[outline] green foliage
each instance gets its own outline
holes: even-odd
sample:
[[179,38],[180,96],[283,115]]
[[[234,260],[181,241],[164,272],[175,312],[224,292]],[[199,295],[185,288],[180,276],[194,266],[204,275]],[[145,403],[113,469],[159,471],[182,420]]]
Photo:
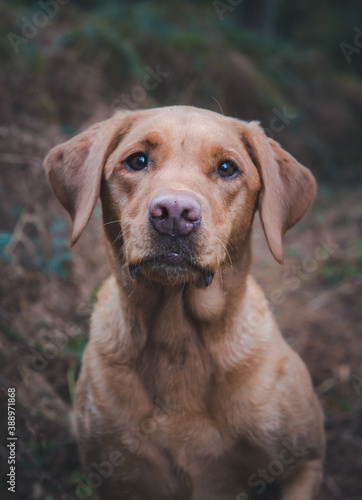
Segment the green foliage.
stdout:
[[77,129],[71,125],[67,124],[66,124],[61,127],[61,132],[66,135],[70,136],[74,136],[77,132]]
[[362,238],[359,238],[352,242],[350,246],[351,249],[354,257],[357,261],[362,261]]
[[84,485],[83,486],[83,495],[86,495],[87,500],[97,500],[98,497],[94,489],[90,487],[87,483],[87,476],[84,472],[80,471],[74,471],[72,474],[72,483],[75,489],[80,484]]
[[345,42],[354,45],[354,27],[359,25],[362,18],[362,3],[357,0],[347,0],[343,2],[332,0],[327,3],[323,0],[299,0],[292,2],[285,0],[279,0],[276,19],[276,32],[278,36],[283,37],[302,47],[317,47],[327,53],[337,65],[347,71],[351,71],[362,74],[361,54],[359,63],[347,65],[339,44]]
[[68,369],[66,374],[67,380],[70,399],[73,400],[75,386],[76,382],[76,378],[83,354],[85,348],[87,343],[87,338],[82,335],[78,335],[80,336],[71,337],[66,345],[63,350],[64,354],[69,354],[74,358],[70,365]]
[[348,280],[358,275],[360,270],[356,263],[341,262],[336,260],[332,260],[334,261],[329,261],[322,267],[318,270],[319,277],[324,281],[333,286],[336,286],[342,283],[343,281]]
[[201,53],[204,58],[213,58],[214,54],[210,49],[214,39],[220,37],[215,26],[216,15],[209,5],[200,7],[187,3],[180,3],[172,5],[172,10],[167,2],[113,2],[97,3],[94,9],[80,18],[77,26],[73,26],[72,30],[55,38],[54,42],[58,47],[71,46],[78,56],[85,59],[95,61],[111,75],[131,75],[135,78],[142,78],[149,60],[145,60],[145,54],[151,45],[160,55],[170,53],[179,50],[192,52],[195,64],[199,61]]
[[334,394],[327,398],[328,407],[327,410],[327,415],[333,415],[336,410],[338,411],[347,412],[351,411],[352,405],[350,398],[338,396]]
[[74,361],[69,368],[66,375],[67,375],[67,379],[70,399],[73,400],[75,384],[76,382],[76,372],[78,368],[80,362]]
[[285,250],[285,252],[286,256],[291,257],[299,257],[301,254],[301,249],[298,247],[294,245],[289,245]]
[[5,248],[10,242],[12,237],[11,233],[1,232],[0,233],[0,259],[7,261],[5,262],[10,262],[11,258],[9,254],[5,252]]
[[137,74],[140,72],[141,64],[137,53],[132,45],[123,38],[121,32],[119,32],[111,26],[107,26],[105,20],[95,17],[71,32],[60,36],[55,39],[55,44],[60,46],[71,45],[80,56],[86,58],[95,60],[102,67],[107,67],[115,63],[114,57],[118,57],[116,68],[122,71],[131,71]]
[[[96,58],[100,64],[107,66],[115,62],[114,56],[119,56],[117,68],[121,69],[126,67],[136,75],[142,70],[142,59],[137,49],[139,43],[156,43],[165,49],[165,45],[177,49],[204,51],[218,45],[221,39],[255,57],[266,51],[273,52],[276,42],[287,53],[293,45],[303,49],[315,47],[325,52],[344,70],[362,73],[362,64],[347,64],[340,49],[340,42],[353,43],[355,33],[353,29],[362,17],[362,3],[356,0],[349,0],[342,2],[331,0],[327,6],[325,0],[299,0],[292,2],[285,0],[275,0],[270,2],[275,14],[269,14],[274,21],[274,31],[271,36],[262,36],[258,32],[245,28],[245,17],[248,5],[253,0],[245,1],[227,11],[222,22],[219,18],[213,4],[210,0],[175,2],[160,0],[119,1],[115,0],[74,0],[70,3],[61,7],[57,15],[71,20],[72,28],[67,34],[56,38],[58,45],[71,44],[78,53]],[[0,4],[0,13],[5,25],[4,34],[8,32],[12,24],[15,30],[21,16],[26,15],[31,19],[35,12],[42,10],[36,2],[15,0],[10,7],[4,3]],[[35,65],[41,64],[35,46],[30,39],[24,47],[24,57]],[[6,59],[12,56],[6,36],[0,36],[0,54]],[[290,86],[291,82],[280,75],[286,84]]]
[[70,338],[69,341],[65,347],[64,346],[63,352],[67,354],[70,354],[75,357],[77,362],[77,366],[74,367],[74,371],[75,370],[81,361],[83,354],[87,341],[85,337],[81,335],[73,337]]
[[66,227],[65,223],[63,219],[58,218],[50,225],[51,245],[51,251],[49,255],[42,253],[38,255],[36,260],[39,267],[47,272],[53,273],[64,279],[68,277],[68,272],[64,265],[66,262],[70,262],[72,259],[72,255],[68,248],[68,243],[64,234]]
[[91,305],[95,304],[97,298],[98,290],[99,292],[99,287],[95,287],[92,291],[89,297],[89,302]]
[[[68,246],[68,242],[65,236],[66,226],[64,220],[59,218],[51,223],[49,230],[49,239],[50,249],[44,239],[44,235],[36,223],[26,224],[22,230],[24,233],[24,240],[31,242],[31,246],[24,246],[22,234],[12,250],[16,255],[20,263],[25,269],[53,273],[64,279],[68,277],[68,271],[64,264],[72,260],[72,255],[69,250]],[[7,245],[11,242],[14,234],[6,232],[0,232],[0,259],[11,263],[12,257],[6,250]]]
[[343,260],[340,258],[331,258],[327,260],[323,266],[318,269],[318,274],[321,279],[329,285],[333,286],[337,286],[346,281],[352,280],[361,273],[362,249],[362,238],[358,238],[350,243],[344,253],[345,253]]

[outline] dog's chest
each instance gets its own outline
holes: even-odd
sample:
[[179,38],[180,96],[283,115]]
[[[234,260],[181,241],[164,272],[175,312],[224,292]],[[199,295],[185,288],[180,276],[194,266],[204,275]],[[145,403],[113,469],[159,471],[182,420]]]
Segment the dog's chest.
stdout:
[[[250,408],[247,398],[247,392],[243,393],[240,381],[221,372],[215,360],[215,355],[202,340],[201,335],[184,325],[184,328],[163,337],[150,336],[139,356],[133,372],[133,376],[140,390],[132,394],[132,404],[126,425],[140,429],[145,441],[139,440],[147,447],[151,446],[157,449],[172,450],[173,460],[182,467],[191,463],[196,456],[203,458],[208,457],[215,458],[220,457],[234,446],[236,434],[254,434],[258,432],[246,416],[250,413],[240,410],[240,400],[245,408]],[[233,413],[237,413],[237,429],[236,429]],[[147,412],[139,411],[148,407]]]
[[150,338],[145,345],[138,358],[136,370],[141,381],[147,393],[152,400],[159,399],[168,401],[175,406],[180,408],[197,406],[206,404],[211,395],[215,367],[210,353],[197,335],[186,326],[177,330],[169,336],[161,339]]
[[[240,491],[239,486],[244,480],[244,474],[250,474],[253,456],[258,456],[259,464],[264,462],[257,447],[247,439],[248,427],[246,423],[240,434],[230,428],[226,420],[221,420],[218,416],[203,405],[192,404],[185,407],[181,404],[166,398],[165,400],[157,399],[152,410],[141,418],[135,415],[136,421],[129,414],[130,420],[127,424],[128,431],[122,435],[122,445],[128,449],[130,453],[145,457],[157,464],[163,471],[169,470],[170,478],[179,471],[189,477],[194,487],[195,499],[200,494],[206,484],[216,483],[210,490],[222,487],[235,489],[235,497]],[[240,420],[241,428],[244,424]]]
[[[195,460],[218,460],[233,449],[237,440],[236,435],[244,436],[257,433],[254,425],[238,410],[238,430],[232,423],[233,404],[220,388],[227,382],[220,380],[210,359],[204,357],[202,361],[198,352],[189,352],[183,361],[177,360],[170,361],[167,356],[157,355],[157,365],[146,358],[141,370],[134,374],[144,389],[132,394],[133,403],[123,424],[128,430],[128,435],[135,434],[135,428],[139,431],[138,443],[142,454],[148,450],[167,452],[176,466],[187,470]],[[140,408],[148,408],[147,412],[140,412]]]

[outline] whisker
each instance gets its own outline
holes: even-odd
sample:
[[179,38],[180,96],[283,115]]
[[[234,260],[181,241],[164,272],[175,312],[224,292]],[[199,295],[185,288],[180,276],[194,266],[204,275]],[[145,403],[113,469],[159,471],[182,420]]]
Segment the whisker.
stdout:
[[221,285],[223,288],[223,278],[221,266],[220,261],[220,257],[218,252],[216,248],[212,246],[208,246],[213,250],[214,250],[217,260],[218,265],[218,269],[220,277]]
[[121,222],[120,218],[119,220],[111,221],[107,222],[103,224],[102,224],[95,229],[95,231],[97,231],[101,228],[107,225],[117,223],[121,223]]
[[233,266],[230,254],[228,250],[227,249],[227,248],[220,239],[216,237],[216,238],[219,242],[224,250],[228,258],[230,263],[228,264],[227,262],[226,264],[230,265],[231,269],[233,269]]
[[234,246],[236,250],[238,249],[238,245],[237,244],[225,231],[220,228],[219,227],[219,231],[227,240],[227,245],[231,244],[232,245]]

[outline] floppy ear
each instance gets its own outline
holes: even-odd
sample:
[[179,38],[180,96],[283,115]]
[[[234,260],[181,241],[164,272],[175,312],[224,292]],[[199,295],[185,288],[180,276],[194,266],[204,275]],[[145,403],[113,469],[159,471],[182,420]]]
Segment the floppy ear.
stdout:
[[299,163],[295,158],[288,153],[275,141],[267,137],[257,122],[250,122],[243,134],[243,141],[253,162],[258,170],[262,185],[258,206],[262,224],[270,250],[276,260],[282,264],[284,258],[283,254],[282,239],[285,233],[301,219],[311,205],[316,193],[316,183],[310,171]]
[[108,120],[97,123],[82,133],[64,143],[53,148],[44,160],[44,164],[48,179],[56,197],[71,216],[73,223],[71,246],[76,242],[88,222],[100,192],[100,187],[104,165],[108,157],[117,146],[124,132],[125,116],[120,114]]

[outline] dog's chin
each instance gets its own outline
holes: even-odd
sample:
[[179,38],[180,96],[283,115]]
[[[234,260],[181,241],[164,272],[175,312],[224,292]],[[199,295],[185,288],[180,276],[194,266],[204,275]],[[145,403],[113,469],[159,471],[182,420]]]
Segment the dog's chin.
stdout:
[[166,286],[173,286],[182,285],[188,283],[193,283],[201,287],[206,287],[212,284],[214,275],[213,271],[198,265],[192,262],[180,254],[172,252],[161,255],[154,255],[139,262],[129,264],[129,269],[130,275],[133,280],[147,281]]

